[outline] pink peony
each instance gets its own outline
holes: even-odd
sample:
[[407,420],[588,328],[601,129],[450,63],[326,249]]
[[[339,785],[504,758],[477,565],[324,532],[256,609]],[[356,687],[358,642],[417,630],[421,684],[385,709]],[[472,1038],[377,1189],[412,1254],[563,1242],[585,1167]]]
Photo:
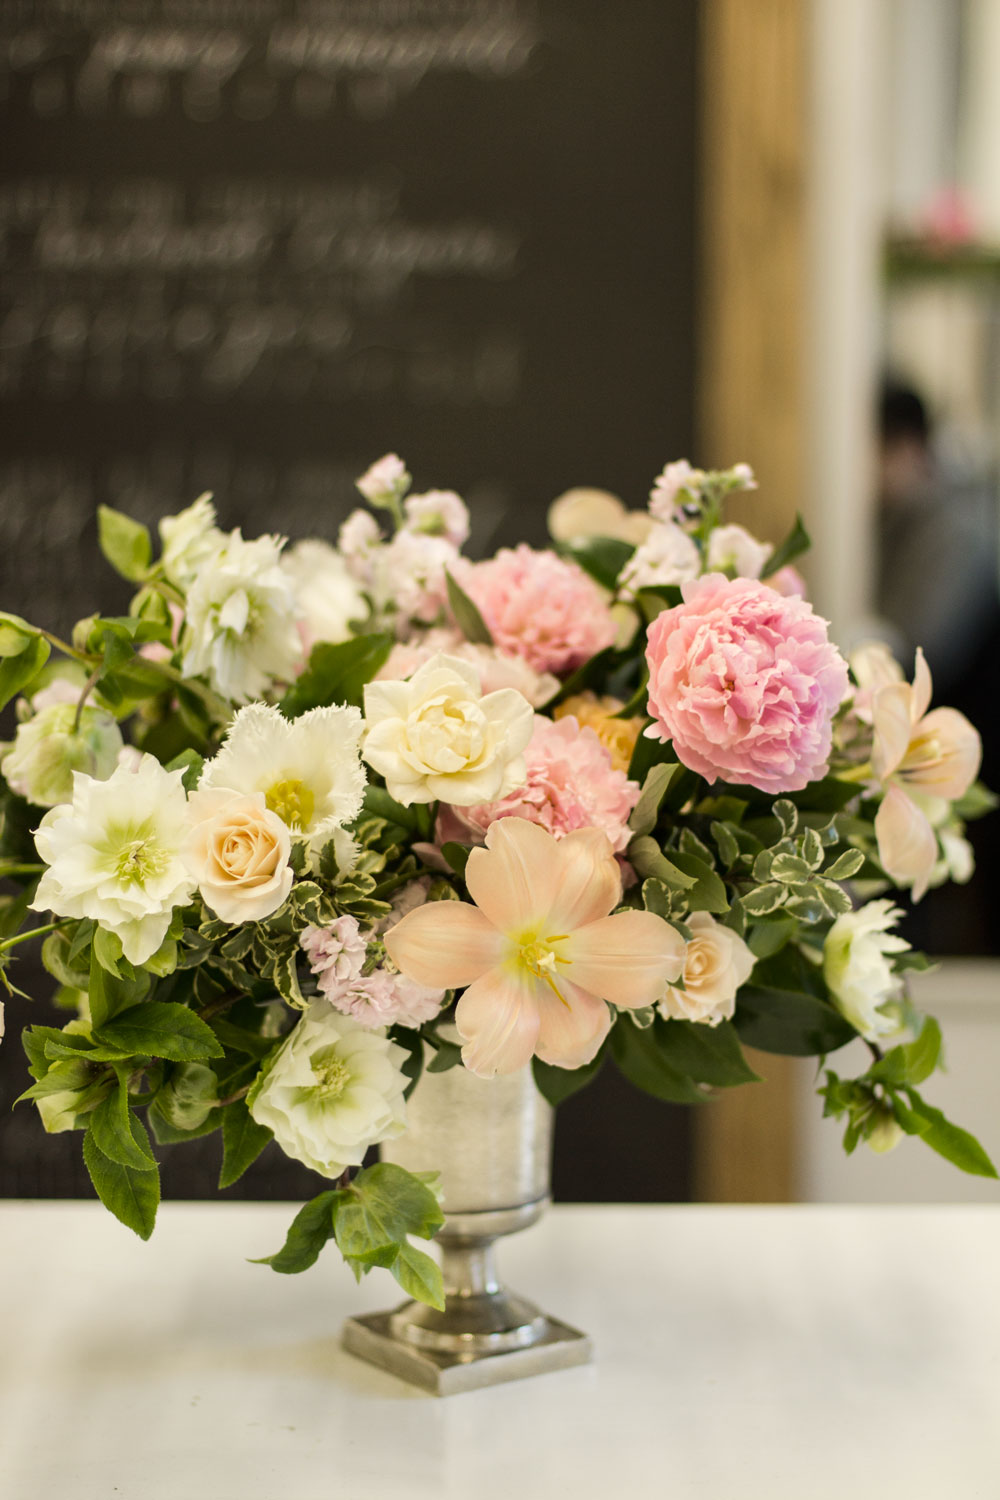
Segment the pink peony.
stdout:
[[798,596],[783,597],[759,581],[710,574],[683,586],[684,603],[662,612],[650,626],[646,656],[650,672],[649,710],[657,722],[645,732],[653,738],[671,741],[681,763],[710,780],[718,778],[775,793],[799,790],[826,773],[832,734],[832,719],[848,687],[847,666],[828,638],[826,622],[814,614],[810,605]]
[[576,564],[563,560],[550,550],[535,551],[524,543],[513,549],[501,549],[492,560],[473,564],[465,562],[454,574],[480,611],[497,647],[504,653],[524,658],[537,672],[569,673],[616,639],[616,628],[604,592]]
[[580,828],[597,828],[606,834],[615,853],[625,850],[631,836],[627,821],[638,799],[640,786],[614,767],[610,753],[591,728],[582,728],[572,715],[555,722],[536,715],[533,736],[525,752],[527,782],[498,801],[460,809],[444,808],[439,818],[437,834],[439,843],[451,840],[481,842],[488,827],[500,817],[515,816],[539,824],[558,839]]

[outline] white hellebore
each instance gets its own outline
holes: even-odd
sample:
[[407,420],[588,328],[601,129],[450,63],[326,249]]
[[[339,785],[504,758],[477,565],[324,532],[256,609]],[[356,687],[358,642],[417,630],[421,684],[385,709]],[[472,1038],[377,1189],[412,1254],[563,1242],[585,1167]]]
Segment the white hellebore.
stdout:
[[726,571],[734,576],[757,579],[761,577],[764,567],[773,551],[772,544],[760,541],[739,524],[727,524],[715,528],[709,537],[706,562],[706,571]]
[[78,711],[77,703],[54,702],[18,726],[13,746],[0,762],[0,771],[12,790],[37,806],[52,807],[69,801],[73,794],[73,773],[78,770],[103,781],[114,769],[124,742],[115,719],[103,710],[87,706]]
[[119,937],[127,961],[142,966],[164,942],[174,907],[187,903],[195,886],[181,855],[190,824],[181,771],[168,772],[151,755],[145,755],[136,771],[119,766],[106,781],[98,781],[82,773],[74,773],[73,800],[48,812],[34,836],[40,857],[48,866],[39,883],[31,909],[70,918],[90,918]]
[[839,916],[830,929],[824,942],[823,971],[826,983],[837,1008],[862,1036],[871,1041],[899,1030],[898,1021],[884,1013],[882,1007],[903,995],[903,980],[891,968],[891,955],[909,950],[909,942],[889,931],[902,914],[889,900],[874,900],[856,911]]
[[285,902],[294,876],[289,860],[292,839],[288,828],[278,815],[268,809],[263,793],[240,795],[224,789],[206,789],[192,794],[187,805],[194,823],[184,849],[184,857],[206,903],[220,919],[235,924],[260,921],[274,913]]
[[737,991],[749,978],[755,962],[754,955],[740,936],[717,921],[706,912],[697,911],[685,919],[692,934],[685,951],[682,987],[668,986],[657,1006],[665,1019],[682,1019],[714,1026],[733,1016]]
[[246,1098],[252,1118],[272,1131],[283,1152],[328,1178],[338,1178],[347,1166],[360,1164],[369,1146],[400,1135],[405,1127],[404,1090],[408,1082],[400,1068],[408,1053],[380,1032],[363,1028],[322,999],[312,1003],[274,1055],[267,1062]]
[[204,768],[198,790],[221,789],[247,795],[262,794],[266,808],[277,815],[295,838],[316,843],[333,838],[336,830],[356,817],[361,808],[366,779],[358,754],[363,725],[360,712],[352,706],[321,707],[310,710],[291,722],[275,707],[256,702],[239,710],[233,719],[221,750]]
[[298,543],[282,555],[282,569],[291,582],[294,592],[297,619],[306,653],[317,642],[342,643],[351,637],[350,622],[367,617],[368,606],[360,587],[351,573],[343,556],[327,542],[316,538]]
[[167,578],[179,588],[186,591],[208,559],[225,544],[227,536],[216,527],[216,513],[210,492],[205,492],[191,505],[176,515],[162,518],[159,527],[162,551],[161,562]]
[[440,800],[463,807],[496,800],[526,781],[525,749],[533,732],[534,712],[520,692],[507,687],[482,696],[478,673],[469,662],[441,653],[429,660],[407,681],[378,681],[365,685],[366,734],[363,757],[385,780],[390,795],[404,805]]
[[206,676],[215,691],[240,703],[260,696],[276,681],[291,680],[303,651],[295,620],[295,604],[291,582],[281,568],[281,540],[267,535],[246,542],[237,528],[202,566],[187,595],[183,667],[184,676]]

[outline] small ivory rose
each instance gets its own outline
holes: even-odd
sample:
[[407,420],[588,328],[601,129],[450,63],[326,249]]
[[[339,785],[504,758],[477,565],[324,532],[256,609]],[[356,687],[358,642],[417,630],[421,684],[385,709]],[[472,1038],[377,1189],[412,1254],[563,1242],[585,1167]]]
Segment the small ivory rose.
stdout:
[[584,541],[594,537],[610,537],[638,545],[644,540],[652,524],[650,516],[645,512],[627,510],[618,497],[604,490],[580,487],[568,490],[553,501],[548,510],[547,523],[550,534],[556,542]]
[[360,1165],[369,1147],[401,1134],[405,1127],[404,1091],[408,1082],[401,1068],[408,1054],[379,1031],[365,1029],[321,999],[313,1003],[264,1066],[247,1097],[250,1114],[257,1123],[270,1129],[283,1152],[326,1177],[337,1179],[348,1165]]
[[52,703],[18,727],[13,745],[0,764],[0,770],[12,790],[36,806],[49,808],[71,801],[73,794],[73,773],[79,771],[103,781],[114,769],[124,742],[114,718],[102,710],[87,706],[78,715],[75,703]]
[[235,924],[260,921],[274,913],[285,901],[292,883],[293,873],[289,862],[291,835],[285,822],[267,807],[263,793],[240,795],[224,789],[212,788],[190,794],[187,807],[194,823],[184,848],[184,858],[205,902],[221,920]]
[[749,978],[756,960],[743,939],[705,912],[694,912],[686,920],[693,934],[684,953],[683,988],[668,986],[657,1007],[665,1019],[682,1019],[714,1026],[733,1016],[737,991]]
[[887,900],[881,899],[870,902],[858,910],[838,916],[824,940],[823,975],[835,1006],[861,1035],[871,1042],[899,1030],[897,1020],[884,1012],[884,1006],[901,998],[904,988],[902,978],[892,969],[892,955],[909,950],[910,944],[890,930],[903,914]]
[[503,689],[482,696],[476,668],[459,658],[441,654],[426,662],[408,681],[380,681],[367,684],[364,690],[367,730],[362,757],[385,779],[389,794],[403,805],[440,800],[465,807],[499,798],[524,782],[526,771],[523,753],[532,735],[534,718],[531,706],[517,690]]

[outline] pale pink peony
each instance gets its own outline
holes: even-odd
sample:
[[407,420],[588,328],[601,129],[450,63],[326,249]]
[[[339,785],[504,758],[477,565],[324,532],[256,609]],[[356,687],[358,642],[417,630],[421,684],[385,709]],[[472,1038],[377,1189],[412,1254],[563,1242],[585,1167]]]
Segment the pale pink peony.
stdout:
[[786,596],[798,595],[805,598],[807,591],[806,583],[802,576],[793,565],[788,564],[768,577],[767,582],[769,586],[779,593]]
[[569,673],[616,639],[616,626],[603,591],[576,564],[563,560],[550,550],[535,550],[523,543],[514,549],[501,549],[493,559],[474,564],[465,562],[454,570],[458,582],[478,607],[497,647],[504,653],[524,658],[537,672]]
[[560,681],[551,674],[537,672],[522,658],[507,655],[491,646],[466,641],[457,630],[447,627],[435,627],[421,637],[395,644],[375,680],[395,681],[407,678],[434,656],[442,652],[469,662],[477,670],[483,695],[505,688],[515,688],[536,708],[548,702],[559,689]]
[[657,722],[645,732],[652,738],[671,741],[681,763],[710,780],[720,779],[777,794],[803,788],[826,773],[832,738],[832,719],[848,687],[847,666],[827,636],[827,625],[801,597],[783,597],[761,582],[710,574],[683,586],[684,603],[661,613],[650,626],[646,656],[650,671],[649,710]]
[[613,765],[611,754],[592,729],[583,727],[570,715],[555,722],[536,715],[533,735],[525,752],[527,782],[496,802],[455,809],[444,807],[438,820],[437,841],[482,842],[486,830],[499,818],[515,816],[540,825],[558,839],[580,828],[597,828],[607,836],[615,853],[623,852],[632,836],[627,825],[641,788]]

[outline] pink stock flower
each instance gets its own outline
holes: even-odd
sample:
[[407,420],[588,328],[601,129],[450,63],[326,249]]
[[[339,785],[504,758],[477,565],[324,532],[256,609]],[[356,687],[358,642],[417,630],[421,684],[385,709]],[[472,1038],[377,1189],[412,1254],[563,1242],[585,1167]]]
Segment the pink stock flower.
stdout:
[[[326,928],[307,927],[300,936],[300,943],[317,978],[319,990],[336,1010],[351,1017],[367,1029],[397,1024],[416,1027],[437,1016],[443,997],[443,990],[428,988],[379,964],[364,972],[368,955],[368,943],[355,918],[343,915]],[[393,900],[394,916],[403,914],[425,901],[429,882],[413,881]]]
[[514,1072],[527,1064],[533,1054],[551,1065],[578,1068],[594,1058],[612,1023],[606,1001],[626,1010],[654,1004],[682,972],[685,942],[670,925],[650,912],[631,910],[610,915],[622,895],[619,868],[606,837],[596,829],[579,830],[559,842],[533,822],[506,817],[489,828],[485,848],[470,852],[465,879],[474,904],[443,901],[429,903],[412,912],[386,934],[385,945],[396,966],[420,984],[464,989],[455,1013],[466,1067],[480,1076]]
[[466,562],[455,569],[455,577],[480,611],[496,645],[502,652],[523,658],[538,672],[569,673],[616,639],[617,628],[603,591],[576,564],[563,560],[550,550],[535,550],[523,543],[513,549],[501,549],[493,559],[474,564]]
[[441,842],[454,838],[481,842],[487,829],[500,818],[517,817],[537,823],[558,839],[587,826],[602,830],[617,854],[624,851],[632,835],[626,823],[640,795],[640,786],[613,765],[611,753],[592,728],[582,727],[572,715],[554,721],[536,715],[532,737],[525,752],[527,781],[498,801],[456,809],[444,808],[439,823],[438,835]]
[[671,741],[681,763],[710,780],[721,779],[775,793],[801,789],[826,773],[831,745],[833,716],[848,687],[847,666],[827,637],[827,626],[800,597],[783,597],[759,581],[708,575],[683,586],[684,603],[662,612],[650,626],[646,656],[650,671],[649,710],[657,722],[645,732],[652,738]]

